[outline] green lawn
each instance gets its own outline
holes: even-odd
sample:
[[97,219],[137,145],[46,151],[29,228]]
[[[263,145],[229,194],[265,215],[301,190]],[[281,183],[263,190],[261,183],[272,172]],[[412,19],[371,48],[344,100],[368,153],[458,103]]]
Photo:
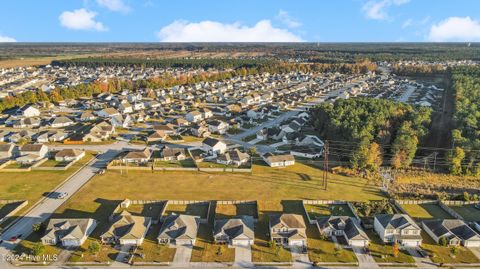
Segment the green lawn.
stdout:
[[49,159],[41,164],[40,167],[64,167],[68,165],[68,162],[59,162],[54,159]]
[[465,221],[480,221],[480,210],[474,207],[474,205],[465,205],[461,206],[454,205],[450,206],[449,207],[455,211],[465,219]]
[[457,252],[454,257],[451,252],[451,247],[444,247],[437,244],[427,233],[422,231],[422,238],[423,238],[421,247],[428,253],[432,261],[438,263],[479,263],[480,261],[468,248],[462,247],[457,247]]
[[215,244],[213,240],[212,228],[212,224],[200,224],[196,241],[192,251],[191,262],[233,262],[235,258],[235,248],[230,248],[226,245]]
[[305,209],[307,213],[311,219],[315,219],[319,217],[323,217],[332,215],[339,216],[347,216],[354,217],[354,214],[346,204],[339,204],[337,205],[329,204],[313,205],[305,204]]
[[415,263],[414,259],[405,250],[401,250],[396,258],[393,254],[393,245],[384,244],[379,236],[372,230],[367,230],[366,233],[370,239],[370,243],[368,248],[372,256],[376,262],[383,263]]
[[432,219],[449,219],[454,218],[450,215],[438,205],[436,204],[402,204],[401,206],[410,216],[414,218],[423,220]]
[[[67,263],[83,262],[95,264],[93,263],[99,263],[114,262],[117,255],[118,255],[119,251],[114,248],[110,245],[102,245],[99,240],[91,237],[90,236],[80,248],[76,249],[70,257]],[[98,253],[93,254],[88,251],[88,246],[94,242],[97,242],[101,246]]]
[[190,215],[199,216],[202,218],[207,218],[208,210],[208,204],[199,204],[179,205],[169,204],[166,209],[164,215],[169,215],[172,213],[181,214],[185,214]]
[[18,163],[14,161],[12,162],[5,167],[5,169],[26,169],[30,167],[32,165],[30,164],[24,164]]

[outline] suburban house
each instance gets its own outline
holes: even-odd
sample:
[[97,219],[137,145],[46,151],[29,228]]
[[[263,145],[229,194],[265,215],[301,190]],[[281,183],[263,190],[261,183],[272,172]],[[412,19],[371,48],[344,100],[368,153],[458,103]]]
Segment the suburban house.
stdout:
[[248,246],[253,245],[254,241],[254,220],[252,216],[239,216],[233,218],[227,219],[223,219],[215,220],[214,228],[213,232],[213,236],[216,243],[227,244],[234,246]]
[[55,160],[58,162],[68,162],[77,161],[84,157],[85,155],[85,151],[74,149],[62,149],[55,154]]
[[127,163],[147,163],[150,159],[152,153],[150,149],[146,147],[142,150],[129,151],[121,158],[122,162]]
[[11,158],[13,154],[14,144],[0,144],[0,161],[3,160],[7,160]]
[[193,246],[197,237],[199,222],[200,217],[196,216],[187,215],[181,214],[171,214],[165,218],[160,229],[159,234],[157,238],[159,244],[184,245]]
[[212,133],[221,134],[225,134],[227,131],[229,127],[229,124],[225,122],[218,120],[210,120],[212,121],[208,121],[208,130]]
[[47,155],[48,151],[48,147],[43,144],[27,144],[19,148],[20,153],[20,157],[19,157],[15,160],[20,163],[32,163],[42,159]]
[[162,154],[161,155],[163,160],[168,161],[176,161],[185,160],[187,156],[184,148],[174,148],[166,147],[162,150]]
[[271,167],[284,167],[292,165],[296,164],[295,163],[295,159],[293,155],[289,154],[277,154],[267,153],[262,156],[262,159]]
[[163,131],[159,130],[155,130],[154,132],[150,134],[147,138],[147,142],[151,143],[154,142],[160,142],[166,139],[167,137],[167,136]]
[[113,223],[105,233],[101,235],[102,242],[107,243],[117,243],[121,245],[141,245],[149,228],[151,224],[151,217],[137,216],[132,215],[127,211],[121,211],[123,212],[117,215],[113,219]]
[[350,246],[366,247],[369,243],[369,239],[367,235],[363,230],[356,219],[348,216],[331,216],[317,219],[316,223],[320,234],[325,235],[330,237],[335,236],[343,236]]
[[415,223],[411,217],[405,214],[377,214],[374,219],[374,229],[379,235],[383,242],[388,243],[397,243],[403,246],[420,246],[422,241],[421,232],[421,228]]
[[99,117],[106,118],[110,118],[121,115],[115,108],[109,107],[95,112]]
[[50,219],[47,225],[46,229],[45,234],[41,239],[42,244],[47,245],[55,245],[60,244],[64,247],[80,247],[97,226],[96,220],[89,218],[84,219]]
[[452,246],[462,245],[466,247],[480,247],[480,236],[469,226],[462,220],[458,219],[438,219],[434,220],[427,220],[422,222],[422,227],[438,244],[441,237],[445,238],[448,245],[454,245]]
[[206,152],[213,155],[221,154],[225,153],[227,149],[227,145],[224,142],[214,138],[206,137],[202,142],[202,150]]
[[74,122],[70,119],[67,117],[62,116],[60,117],[56,117],[52,120],[50,124],[52,128],[66,127],[74,124]]
[[306,225],[303,216],[298,214],[287,214],[275,214],[270,216],[269,225],[270,235],[272,241],[279,245],[292,246],[306,246],[306,242],[307,238],[306,233]]
[[18,108],[17,115],[28,118],[29,117],[39,117],[40,115],[40,110],[36,108],[35,107],[30,105],[27,105],[23,107],[19,109]]
[[250,158],[249,154],[240,151],[240,150],[236,149],[232,149],[217,157],[216,162],[219,163],[227,165],[231,165],[240,166],[248,162]]
[[187,113],[185,117],[187,121],[194,123],[201,121],[203,118],[203,116],[201,112],[197,111],[193,111],[191,112]]
[[102,121],[102,122],[92,125],[90,129],[86,132],[84,133],[82,137],[82,141],[95,142],[100,142],[110,138],[110,136],[114,134],[115,132],[115,127],[114,127],[107,122],[106,121]]

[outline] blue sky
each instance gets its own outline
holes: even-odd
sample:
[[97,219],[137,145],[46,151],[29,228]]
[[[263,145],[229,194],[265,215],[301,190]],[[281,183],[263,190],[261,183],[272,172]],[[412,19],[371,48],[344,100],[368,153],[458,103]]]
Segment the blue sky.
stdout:
[[322,0],[169,0],[17,0],[0,2],[0,41],[39,42],[154,42],[168,41],[177,42],[202,41],[283,41],[336,42],[413,42],[436,41],[480,41],[480,1],[475,0]]

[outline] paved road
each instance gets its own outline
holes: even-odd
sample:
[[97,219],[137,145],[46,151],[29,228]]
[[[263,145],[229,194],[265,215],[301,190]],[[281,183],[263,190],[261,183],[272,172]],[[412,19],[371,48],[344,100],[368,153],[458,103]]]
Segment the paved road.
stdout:
[[[2,234],[1,239],[5,241],[0,246],[0,258],[7,256],[9,252],[21,241],[11,242],[7,240],[14,236],[22,235],[21,239],[23,239],[29,235],[32,231],[32,225],[36,223],[45,221],[53,213],[70,197],[76,192],[95,175],[98,170],[102,168],[119,153],[115,150],[109,150],[104,153],[99,155],[67,179],[56,189],[52,192],[65,192],[69,194],[66,199],[56,199],[51,195],[43,198],[28,211],[24,216],[19,219]],[[6,266],[4,260],[0,259],[0,268],[5,268]]]

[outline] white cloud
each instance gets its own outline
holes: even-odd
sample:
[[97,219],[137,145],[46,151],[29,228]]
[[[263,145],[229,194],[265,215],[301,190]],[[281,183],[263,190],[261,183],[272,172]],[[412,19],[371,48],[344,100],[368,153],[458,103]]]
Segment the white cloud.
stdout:
[[119,12],[127,13],[131,11],[131,8],[127,5],[121,0],[97,0],[97,3],[101,6],[106,8],[112,11]]
[[428,40],[436,42],[449,41],[456,41],[460,42],[473,41],[480,41],[480,22],[471,18],[467,16],[468,17],[450,17],[438,23],[431,26],[430,31],[428,35]]
[[90,11],[83,8],[72,11],[66,11],[62,13],[59,17],[60,22],[62,26],[70,29],[77,30],[89,30],[102,31],[106,31],[109,29],[100,22],[94,20],[97,14],[96,12]]
[[11,37],[2,35],[0,33],[0,43],[7,42],[17,42],[17,40]]
[[411,0],[370,0],[367,2],[362,6],[362,10],[367,18],[369,19],[378,20],[385,20],[390,19],[390,17],[387,12],[387,9],[391,6],[399,6],[407,3]]
[[301,26],[303,24],[301,23],[290,16],[287,12],[283,10],[279,10],[278,15],[277,13],[276,19],[277,19],[288,27],[291,28],[296,28]]
[[303,41],[300,37],[285,29],[272,27],[270,20],[262,20],[251,27],[243,25],[239,23],[228,24],[212,21],[190,22],[177,20],[170,24],[163,27],[157,34],[160,41],[165,42],[299,42]]
[[404,29],[413,25],[413,19],[409,18],[410,19],[405,20],[402,25],[402,29]]

